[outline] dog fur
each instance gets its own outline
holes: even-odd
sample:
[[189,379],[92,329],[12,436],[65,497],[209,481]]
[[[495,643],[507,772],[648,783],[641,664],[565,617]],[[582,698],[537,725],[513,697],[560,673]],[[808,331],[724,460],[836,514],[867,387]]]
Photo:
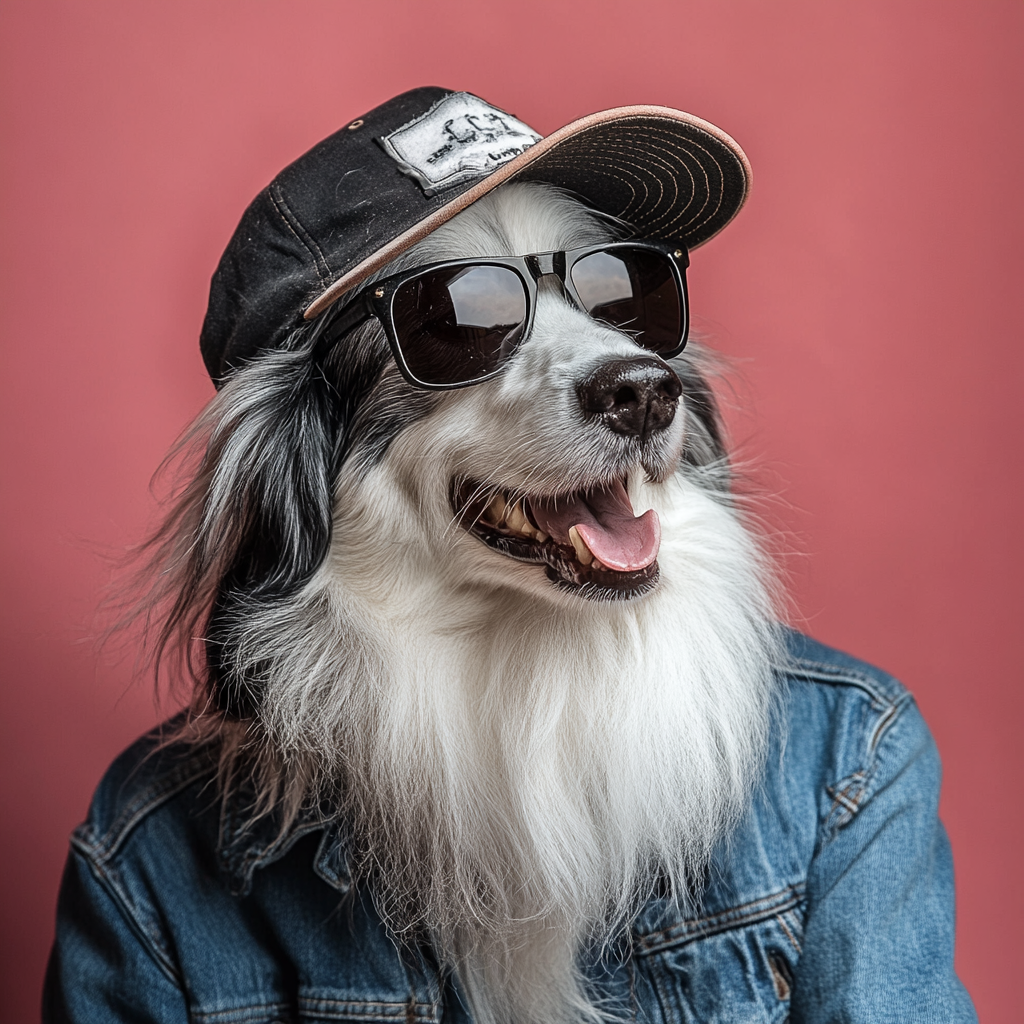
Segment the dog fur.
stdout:
[[[414,389],[400,376],[376,320],[359,327],[325,354],[319,342],[330,316],[294,332],[285,348],[262,354],[234,373],[200,419],[184,448],[195,455],[191,475],[151,546],[145,614],[160,621],[155,649],[187,652],[196,686],[188,735],[198,743],[217,733],[225,751],[224,785],[250,774],[259,782],[262,814],[276,808],[287,823],[303,806],[329,807],[351,830],[353,874],[369,889],[398,942],[429,941],[443,966],[455,972],[478,1020],[486,1024],[552,1024],[605,1019],[577,966],[582,954],[609,941],[657,889],[685,903],[716,845],[743,812],[764,755],[778,645],[769,574],[734,500],[714,401],[697,345],[671,362],[684,387],[673,424],[642,442],[582,416],[575,388],[602,363],[641,353],[627,334],[595,322],[567,303],[555,281],[541,280],[533,330],[497,378],[445,394]],[[563,494],[624,478],[636,514],[654,507],[662,524],[658,583],[628,599],[556,585],[540,565],[519,562],[487,546],[465,526],[451,495],[470,480],[476,497]],[[623,229],[547,185],[503,185],[436,231],[385,272],[442,259],[541,252],[614,240]]]

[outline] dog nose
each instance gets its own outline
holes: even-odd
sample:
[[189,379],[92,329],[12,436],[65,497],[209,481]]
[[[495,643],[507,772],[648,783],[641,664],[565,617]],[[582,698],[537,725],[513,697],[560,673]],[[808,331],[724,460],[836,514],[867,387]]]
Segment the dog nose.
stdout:
[[628,436],[636,436],[645,441],[653,434],[668,427],[673,422],[682,388],[679,378],[667,364],[660,360],[649,357],[617,360],[604,364],[578,385],[577,394],[585,416],[600,419],[614,432]]

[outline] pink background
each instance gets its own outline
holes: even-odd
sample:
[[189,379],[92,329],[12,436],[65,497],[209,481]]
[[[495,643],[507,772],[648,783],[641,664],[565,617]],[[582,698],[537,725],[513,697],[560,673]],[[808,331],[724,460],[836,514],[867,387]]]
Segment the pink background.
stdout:
[[744,145],[756,170],[752,199],[736,223],[693,258],[692,295],[698,325],[739,368],[731,428],[767,496],[762,505],[790,574],[796,621],[822,638],[893,670],[915,691],[945,761],[944,809],[958,872],[959,968],[985,1022],[1019,1020],[1022,914],[1020,789],[1022,450],[1022,92],[1024,4],[1009,2],[754,0],[472,3],[449,0],[135,3],[6,0],[2,8],[3,180],[3,576],[0,771],[4,796],[0,918],[5,1020],[34,1019],[66,839],[109,760],[156,717],[150,685],[94,649],[95,608],[110,573],[105,558],[139,537],[154,515],[147,480],[174,437],[212,394],[196,346],[209,276],[245,204],[282,166],[325,135],[397,92],[424,83],[471,89],[547,132],[582,114],[629,102],[674,104],[720,124]]

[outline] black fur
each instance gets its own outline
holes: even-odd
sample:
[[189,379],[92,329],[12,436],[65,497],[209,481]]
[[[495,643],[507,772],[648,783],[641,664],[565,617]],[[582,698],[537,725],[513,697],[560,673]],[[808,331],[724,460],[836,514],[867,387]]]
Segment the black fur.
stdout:
[[[218,707],[242,718],[254,714],[259,697],[259,678],[238,679],[231,644],[232,626],[248,617],[254,608],[282,602],[306,584],[325,559],[331,543],[334,488],[342,464],[352,446],[357,413],[380,378],[389,354],[379,332],[365,327],[327,348],[322,343],[329,322],[293,333],[282,350],[264,353],[243,369],[229,387],[246,393],[244,420],[240,418],[230,438],[220,445],[211,496],[217,493],[216,481],[223,483],[224,500],[220,505],[220,519],[231,523],[230,536],[220,538],[229,552],[205,630],[208,676]],[[206,457],[215,451],[214,437]]]

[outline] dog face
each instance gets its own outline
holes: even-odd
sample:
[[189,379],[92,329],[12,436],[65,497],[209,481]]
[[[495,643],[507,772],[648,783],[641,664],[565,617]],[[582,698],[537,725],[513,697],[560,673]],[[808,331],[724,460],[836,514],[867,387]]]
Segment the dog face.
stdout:
[[[569,303],[555,277],[541,278],[533,328],[499,375],[480,384],[439,396],[412,388],[387,364],[359,412],[339,484],[335,523],[350,556],[362,546],[373,548],[372,538],[360,536],[364,520],[376,518],[366,506],[364,491],[379,486],[370,504],[391,510],[389,539],[402,557],[425,555],[434,567],[421,567],[475,589],[485,584],[518,590],[545,601],[639,599],[658,587],[660,526],[656,505],[659,488],[681,467],[702,471],[704,486],[722,487],[723,452],[708,387],[699,371],[699,357],[685,352],[672,366],[636,345],[628,334],[595,321]],[[502,187],[435,232],[399,262],[402,269],[435,261],[559,250],[616,240],[616,228],[558,192],[536,184]],[[384,346],[379,328],[369,327],[357,341],[357,347]],[[386,464],[387,483],[379,481],[381,463]]]

